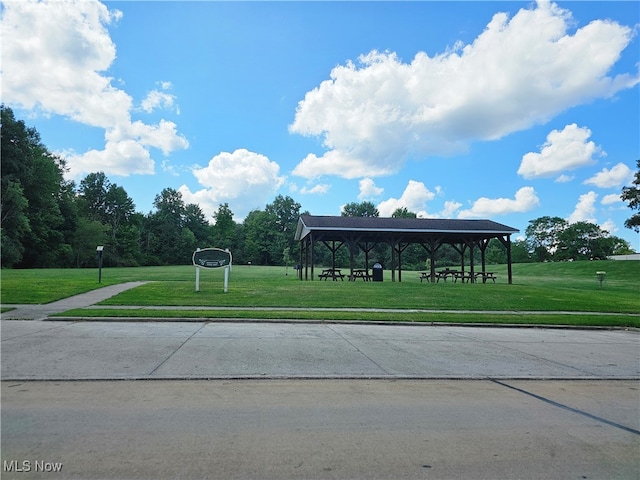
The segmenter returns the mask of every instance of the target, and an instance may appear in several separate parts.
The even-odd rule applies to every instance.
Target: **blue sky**
[[[640,153],[639,8],[637,2],[180,2],[14,1],[2,2],[2,101],[31,126],[36,127],[48,148],[68,159],[69,177],[80,181],[89,172],[104,171],[112,182],[124,187],[142,213],[150,212],[154,198],[166,186],[180,190],[188,203],[198,203],[209,219],[220,203],[228,203],[239,222],[253,209],[262,209],[279,194],[291,196],[313,215],[339,215],[343,204],[371,200],[385,217],[401,206],[427,217],[489,218],[524,231],[530,220],[546,215],[596,223],[640,250],[640,236],[622,225],[631,212],[619,197],[621,186],[631,184]]]

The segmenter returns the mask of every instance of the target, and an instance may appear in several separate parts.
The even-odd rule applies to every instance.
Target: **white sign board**
[[[203,268],[207,269],[224,268],[224,292],[228,292],[228,286],[229,270],[232,264],[232,255],[230,251],[217,248],[196,249],[192,257],[193,264],[196,268],[196,286],[195,290],[199,292],[199,285],[200,269]]]

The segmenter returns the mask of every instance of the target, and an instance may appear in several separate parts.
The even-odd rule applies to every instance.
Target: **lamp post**
[[[98,283],[101,283],[101,272],[102,266],[103,252],[104,246],[100,245],[101,246],[97,246],[96,251],[97,252],[96,256],[98,261],[99,271],[98,279]]]

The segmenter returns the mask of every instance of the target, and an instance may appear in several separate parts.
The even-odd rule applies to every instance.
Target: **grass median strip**
[[[139,308],[126,308],[110,309],[110,308],[75,309],[63,313],[58,316],[80,318],[84,320],[119,319],[202,319],[241,319],[331,321],[413,322],[420,323],[518,324],[557,325],[591,327],[595,326],[608,327],[640,327],[640,317],[627,315],[607,314],[591,315],[551,313],[504,313],[420,312],[331,310],[251,309],[250,310],[234,309],[204,309],[182,310]]]
[[[228,293],[223,293],[222,271],[205,271],[200,274],[200,292],[195,292],[194,266],[109,268],[103,270],[103,284],[97,284],[93,269],[3,270],[1,293],[4,304],[44,304],[102,286],[133,281],[149,282],[121,293],[89,308],[65,312],[64,316],[87,319],[137,317],[141,319],[162,318],[173,319],[242,319],[332,321],[381,321],[402,322],[526,324],[619,327],[640,327],[640,280],[640,262],[587,261],[513,265],[514,285],[507,285],[506,265],[487,266],[498,276],[496,283],[420,282],[419,272],[402,271],[402,282],[392,281],[390,271],[384,270],[384,282],[342,281],[301,281],[289,269],[289,274],[281,267],[234,265],[230,277]],[[607,271],[606,278],[602,286],[596,279],[595,271]],[[371,311],[356,311],[366,307]]]

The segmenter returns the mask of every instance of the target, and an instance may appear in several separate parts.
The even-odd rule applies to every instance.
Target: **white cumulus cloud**
[[[592,141],[588,141],[592,133],[587,127],[579,127],[575,124],[566,125],[563,130],[552,130],[547,136],[547,140],[541,149],[540,153],[531,152],[524,155],[517,173],[527,179],[534,178],[552,176],[567,170],[571,170],[594,163],[594,155],[603,153],[599,147]],[[562,175],[556,181],[565,182],[569,177]]]
[[[480,218],[485,217],[490,218],[495,216],[513,213],[520,213],[530,211],[539,205],[539,200],[533,187],[522,187],[516,193],[514,199],[502,198],[493,199],[482,197],[476,200],[473,204],[471,209],[459,211],[458,218]]]
[[[0,27],[3,33],[2,62],[2,96],[6,104],[46,114],[62,115],[84,125],[105,129],[105,149],[91,150],[83,154],[72,152],[67,159],[72,175],[100,170],[121,175],[136,173],[153,173],[155,164],[149,152],[149,148],[159,148],[166,154],[174,150],[188,148],[188,141],[178,133],[175,124],[162,120],[156,125],[149,125],[131,120],[133,101],[128,93],[112,85],[112,79],[106,73],[116,58],[116,47],[109,34],[107,27],[119,21],[123,14],[117,10],[111,10],[97,0],[4,1]],[[158,100],[166,106],[169,98]]]
[[[617,194],[611,194],[603,196],[601,203],[603,205],[611,205],[617,203],[622,203],[623,201],[620,194],[616,193]]]
[[[425,157],[434,154],[449,154],[464,150],[471,141],[494,139],[548,120],[568,108],[600,98],[605,98],[639,83],[637,74],[607,75],[635,34],[632,29],[608,20],[594,21],[574,31],[570,12],[550,2],[539,2],[536,6],[519,10],[511,19],[504,13],[495,14],[484,31],[470,44],[458,43],[455,48],[432,57],[419,51],[410,63],[403,63],[395,53],[373,51],[331,71],[330,78],[311,91],[299,102],[290,132],[307,136],[320,136],[327,151],[322,155],[309,154],[293,170],[294,175],[310,178],[331,175],[353,178],[386,175],[397,172],[408,159]]]
[[[141,103],[141,109],[148,113],[150,113],[155,110],[159,108],[165,108],[170,110],[174,109],[174,106],[176,98],[174,95],[164,92],[157,90],[151,90],[147,95]]]
[[[378,197],[384,193],[384,188],[376,186],[375,182],[370,178],[364,178],[359,181],[359,189],[358,200],[369,200]]]
[[[595,204],[598,196],[595,192],[591,191],[580,196],[574,211],[569,216],[566,220],[570,223],[582,222],[597,223],[595,216]]]
[[[317,184],[312,187],[308,188],[309,187],[303,187],[300,191],[301,194],[326,194],[330,188],[331,186],[328,184]]]
[[[592,184],[601,188],[608,188],[621,186],[629,182],[633,179],[634,175],[633,171],[628,166],[623,163],[619,163],[610,169],[605,168],[590,178],[584,181],[584,184]]]
[[[185,184],[179,188],[186,203],[197,203],[206,215],[211,217],[217,210],[220,203],[228,203],[236,218],[243,220],[252,209],[263,207],[284,182],[285,178],[279,175],[280,168],[278,164],[270,160],[266,156],[243,149],[239,149],[232,152],[222,152],[212,158],[206,167],[195,167],[192,172],[198,181],[204,188],[193,193]]]
[[[454,201],[445,201],[444,207],[442,211],[438,215],[438,217],[445,218],[452,218],[458,210],[462,207],[462,203]]]
[[[421,182],[410,180],[400,198],[390,198],[379,203],[377,207],[380,217],[391,217],[395,210],[399,208],[405,208],[421,217],[426,217],[426,203],[434,198],[435,194],[432,192]]]

